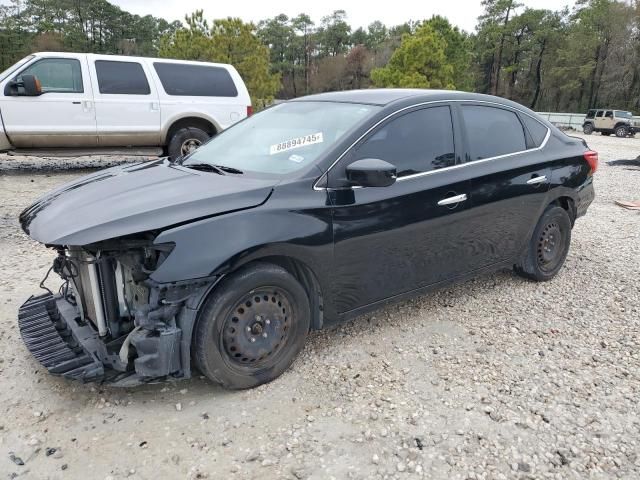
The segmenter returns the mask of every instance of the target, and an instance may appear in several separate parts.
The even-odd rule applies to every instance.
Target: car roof
[[[130,62],[143,60],[154,61],[166,63],[198,65],[215,66],[228,69],[232,66],[230,64],[211,62],[173,59],[156,57],[126,56],[122,55],[102,54],[85,53],[77,52],[62,52],[48,51],[46,52],[36,52],[31,54],[38,58],[77,58],[80,56],[86,56],[91,59],[98,60],[125,61],[129,61]]]
[[[526,107],[506,99],[489,95],[450,90],[420,89],[383,88],[379,89],[367,89],[330,92],[310,95],[289,100],[293,102],[308,101],[341,102],[348,103],[358,103],[385,106],[398,101],[418,101],[422,102],[435,101],[449,101],[456,100],[481,101],[502,104],[507,106],[516,107],[522,110],[528,110]]]

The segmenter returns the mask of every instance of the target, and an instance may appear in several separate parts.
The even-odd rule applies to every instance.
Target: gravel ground
[[[52,172],[60,159],[35,161],[23,159],[0,157],[1,227],[0,336],[0,478],[43,479],[268,478],[315,479],[438,478],[455,479],[529,479],[640,478],[640,291],[640,212],[624,210],[613,203],[614,199],[640,200],[640,168],[605,165],[604,160],[636,158],[640,152],[640,139],[621,139],[596,135],[587,138],[591,146],[602,154],[596,182],[597,196],[586,217],[579,220],[574,231],[572,248],[562,273],[550,283],[536,284],[521,279],[510,272],[500,272],[395,305],[332,330],[312,333],[303,354],[279,380],[250,391],[227,392],[203,379],[124,390],[77,384],[50,376],[31,357],[21,341],[15,318],[18,305],[34,291],[53,258],[50,251],[28,239],[18,228],[17,214],[39,194],[84,172],[75,168],[88,165],[71,160],[66,170]],[[19,173],[9,171],[21,162],[36,170]]]

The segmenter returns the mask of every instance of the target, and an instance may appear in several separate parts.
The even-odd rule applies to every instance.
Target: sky
[[[309,14],[314,22],[319,23],[321,18],[335,10],[342,9],[346,11],[349,23],[354,29],[361,26],[365,27],[374,20],[379,20],[389,26],[400,24],[408,20],[421,20],[437,14],[447,17],[452,23],[469,32],[475,29],[477,18],[482,12],[481,0],[403,0],[368,2],[361,0],[329,0],[307,2],[296,0],[236,0],[221,2],[209,0],[109,0],[131,13],[142,15],[150,14],[170,21],[183,19],[185,14],[202,8],[207,19],[222,18],[230,16],[254,22],[283,13],[291,17],[303,13]],[[567,5],[572,6],[575,0],[520,0],[530,8],[545,8],[557,10]]]

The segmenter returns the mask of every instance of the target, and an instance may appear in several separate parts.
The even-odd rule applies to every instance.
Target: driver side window
[[[29,66],[18,75],[18,81],[22,75],[33,75],[37,77],[41,84],[43,92],[74,93],[84,93],[80,61],[76,59],[68,58],[47,58],[38,61]]]
[[[396,167],[398,178],[442,168],[454,165],[455,159],[453,129],[451,113],[449,106],[439,106],[420,109],[393,118],[370,134],[356,149],[352,161],[367,158],[381,159],[392,164]]]

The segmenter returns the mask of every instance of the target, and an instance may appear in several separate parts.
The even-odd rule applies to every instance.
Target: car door
[[[43,93],[39,96],[9,95],[7,89],[2,94],[2,117],[6,131],[13,145],[19,148],[50,147],[89,147],[97,145],[96,123],[91,84],[86,62],[82,59],[66,57],[48,57],[36,59],[20,71],[13,79],[20,81],[21,75],[35,75],[40,82]],[[20,86],[18,93],[23,92]]]
[[[466,270],[467,244],[469,240],[466,226],[469,219],[469,202],[464,199],[470,187],[462,169],[455,169],[456,153],[460,147],[454,132],[450,106],[444,105],[419,108],[392,116],[372,131],[329,171],[328,186],[333,209],[334,267],[333,287],[337,311],[344,313],[380,300],[460,275]],[[363,158],[376,158],[395,164],[397,171],[397,181],[389,187],[349,187],[346,183],[346,165]]]
[[[604,111],[602,110],[598,110],[595,117],[595,128],[598,129],[606,128],[605,125],[604,115]]]
[[[546,142],[550,133],[548,128],[534,118],[503,106],[482,104],[464,103],[457,106],[457,112],[464,129],[465,157],[465,168],[471,181],[470,199],[472,215],[468,226],[471,230],[473,256],[469,261],[470,268],[479,269],[518,257],[527,243],[531,232],[544,208],[551,179],[551,159],[547,159],[540,149]]]
[[[160,145],[160,106],[156,87],[150,79],[147,65],[143,62],[135,60],[113,60],[106,56],[89,56],[94,90],[98,141],[99,146],[153,146]]]
[[[615,124],[613,111],[609,110],[607,111],[605,111],[605,112],[602,123],[603,126],[601,128],[607,129],[613,131]]]

